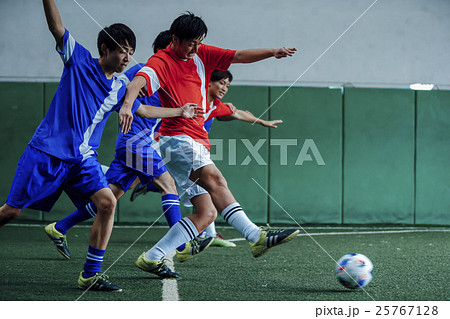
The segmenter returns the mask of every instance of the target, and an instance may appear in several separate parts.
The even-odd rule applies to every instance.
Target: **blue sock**
[[[180,205],[178,195],[172,194],[167,194],[162,196],[162,208],[166,219],[169,225],[169,227],[171,227],[180,220],[181,220],[181,216]]]
[[[101,269],[101,264],[103,260],[103,257],[105,253],[105,250],[100,249],[90,246],[89,245],[88,253],[86,259],[86,264],[85,262],[84,267],[83,278],[87,278],[91,277],[97,273],[100,273]]]
[[[56,230],[57,230],[64,235],[70,228],[80,223],[96,216],[97,212],[97,209],[93,202],[88,203],[83,209],[75,211],[63,219],[57,222],[55,226]]]
[[[162,196],[162,208],[166,219],[169,225],[169,227],[171,227],[179,221],[181,220],[181,216],[180,205],[178,195],[174,194],[167,194]],[[182,251],[185,247],[184,243],[176,249]]]

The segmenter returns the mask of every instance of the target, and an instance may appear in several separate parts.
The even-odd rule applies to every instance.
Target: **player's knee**
[[[100,200],[98,204],[96,204],[98,212],[98,213],[103,214],[114,214],[114,212],[116,205],[116,198],[113,196],[106,196],[101,199]]]
[[[215,220],[217,217],[217,211],[215,210],[209,214],[208,219],[208,225],[215,221]]]
[[[204,215],[204,218],[206,225],[207,226],[213,222],[217,217],[217,210],[214,209],[210,209],[212,210],[208,210]]]

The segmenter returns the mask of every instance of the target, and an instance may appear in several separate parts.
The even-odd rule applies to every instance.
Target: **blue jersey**
[[[134,116],[130,130],[126,135],[120,132],[116,141],[116,152],[127,147],[127,143],[131,145],[142,145],[143,140],[149,147],[154,139],[155,134],[158,130],[162,120],[158,118],[143,118],[139,116]],[[157,107],[161,107],[161,103],[159,97],[158,92],[156,92],[150,96],[138,97],[137,100],[140,104],[149,105]],[[131,81],[144,64],[137,64],[124,73],[120,78],[127,84]]]
[[[88,50],[75,41],[71,34],[66,30],[63,39],[63,46],[62,51],[57,50],[64,64],[64,70],[57,90],[45,117],[37,129],[29,144],[42,151],[63,160],[71,162],[80,162],[89,157],[98,155],[96,151],[100,143],[102,133],[109,115],[120,107],[119,101],[124,97],[126,90],[126,83],[114,76],[112,79],[108,79],[102,69],[97,59],[93,58]],[[139,103],[135,103],[132,110],[135,111]]]

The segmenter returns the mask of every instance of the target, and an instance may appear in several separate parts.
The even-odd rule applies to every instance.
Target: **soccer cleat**
[[[135,186],[132,192],[130,199],[130,201],[134,201],[138,196],[146,194],[148,191],[147,185],[145,184],[139,183],[139,184]]]
[[[87,289],[95,291],[121,292],[122,292],[122,288],[118,287],[118,286],[113,284],[108,280],[108,276],[104,274],[97,273],[93,276],[88,278],[83,278],[83,272],[81,272],[78,281],[78,289],[88,290]]]
[[[165,263],[164,258],[160,261],[150,260],[146,258],[145,257],[145,252],[138,257],[138,258],[135,264],[139,268],[144,271],[152,273],[164,279],[182,279],[182,277],[178,274],[170,270]]]
[[[67,259],[71,259],[69,250],[68,252],[68,247],[66,237],[67,236],[60,233],[60,232],[55,229],[56,222],[50,224],[45,227],[45,231],[48,237],[51,239],[59,253],[65,257]]]
[[[235,245],[233,242],[226,240],[222,237],[220,233],[219,232],[215,238],[214,236],[213,242],[212,240],[211,246],[222,247],[228,247],[233,248],[231,247],[236,247],[236,243]]]
[[[199,241],[198,239],[194,239],[185,244],[185,246],[184,250],[180,252],[181,251],[176,250],[176,255],[179,262],[184,262],[192,258],[206,249],[211,245],[214,239],[214,237],[209,237]]]
[[[249,243],[252,253],[255,258],[259,257],[266,253],[269,249],[277,245],[285,243],[293,239],[300,231],[296,229],[280,229],[276,230],[272,229],[265,230],[261,228],[261,232],[260,237],[258,241],[254,243]]]

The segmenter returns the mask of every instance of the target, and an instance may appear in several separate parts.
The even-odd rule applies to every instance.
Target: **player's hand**
[[[204,111],[202,107],[197,106],[197,104],[193,103],[187,103],[181,107],[182,111],[182,117],[185,118],[196,118],[203,115],[204,113]]]
[[[232,112],[232,114],[235,114],[237,109],[232,103],[223,103],[228,106]]]
[[[120,131],[125,134],[127,134],[131,128],[131,126],[133,119],[133,115],[130,109],[129,109],[122,107],[119,112],[119,124],[121,128],[121,130]]]
[[[262,121],[261,124],[262,125],[266,127],[269,127],[276,128],[278,127],[274,124],[284,123],[283,122],[282,120],[274,120],[270,121]]]
[[[295,48],[291,48],[283,47],[281,48],[276,50],[274,56],[274,57],[278,59],[290,56],[291,56],[298,50]]]

